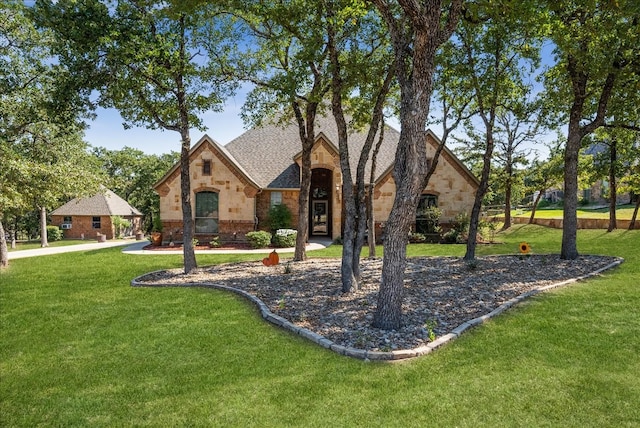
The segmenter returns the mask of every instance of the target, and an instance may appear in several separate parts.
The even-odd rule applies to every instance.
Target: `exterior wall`
[[[296,229],[299,216],[298,204],[299,190],[281,190],[273,189],[271,190],[264,190],[256,196],[256,216],[258,220],[257,229],[268,231],[268,214],[270,209],[271,197],[272,192],[282,192],[282,203],[288,207],[292,215],[292,228]]]
[[[219,236],[223,240],[231,240],[240,236],[244,238],[245,233],[254,230],[255,216],[255,198],[257,191],[213,145],[205,142],[191,155],[190,165],[191,183],[191,197],[192,209],[195,214],[195,194],[201,191],[213,191],[219,194],[218,204],[219,234],[195,234],[194,237],[202,242],[208,242],[214,236]],[[168,242],[171,236],[177,242],[182,242],[182,219],[180,179],[180,168],[177,169],[156,189],[160,195],[160,216],[163,226],[163,241]],[[203,164],[205,160],[211,161],[211,175],[203,175]]]
[[[332,171],[332,180],[333,186],[331,190],[331,217],[332,221],[331,238],[334,239],[341,235],[342,223],[342,177],[340,165],[339,154],[334,147],[321,138],[318,143],[313,147],[311,158],[311,166],[312,170],[318,168],[326,169]],[[301,159],[297,159],[298,164],[301,164]]]
[[[72,216],[72,229],[63,229],[64,239],[96,239],[98,233],[106,235],[106,239],[114,239],[115,235],[115,231],[110,216],[101,216],[100,219],[101,229],[93,229],[92,224],[93,216]],[[140,230],[141,217],[123,217],[132,222],[132,231]],[[64,222],[64,216],[52,216],[51,221],[51,225],[60,227]]]
[[[446,225],[453,222],[457,214],[463,212],[470,213],[473,206],[477,184],[460,166],[450,155],[443,151],[439,159],[436,169],[423,193],[436,195],[438,199],[438,208],[443,212],[439,222]],[[395,183],[392,177],[391,170],[387,175],[377,183],[374,192],[374,214],[377,225],[376,236],[381,236],[381,223],[387,221],[392,208],[395,195]],[[427,155],[431,159],[435,153],[434,143],[427,145]]]

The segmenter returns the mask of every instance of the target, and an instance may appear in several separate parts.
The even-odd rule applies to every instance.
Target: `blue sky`
[[[136,127],[124,130],[122,116],[114,109],[99,109],[95,120],[89,122],[89,128],[85,132],[85,139],[92,147],[104,147],[111,150],[119,150],[126,146],[139,149],[148,154],[161,154],[173,151],[180,151],[180,134],[173,131],[153,130]],[[244,94],[228,99],[223,112],[207,112],[201,116],[207,131],[201,131],[197,129],[191,129],[191,135],[193,145],[206,133],[213,139],[223,145],[245,132],[243,122],[240,116],[240,112],[244,99]]]

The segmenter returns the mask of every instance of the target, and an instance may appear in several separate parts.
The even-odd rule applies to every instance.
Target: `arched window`
[[[207,234],[218,233],[218,222],[219,218],[218,203],[218,193],[209,191],[195,193],[195,234]]]
[[[438,199],[436,195],[428,194],[423,194],[420,198],[416,213],[416,232],[426,234],[436,233],[437,231],[439,217],[440,212],[437,208],[438,204]]]

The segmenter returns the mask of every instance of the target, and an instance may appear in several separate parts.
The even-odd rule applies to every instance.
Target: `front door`
[[[312,170],[311,185],[309,203],[309,236],[331,236],[332,232],[332,206],[331,202],[332,196],[332,173],[329,169],[317,168]]]
[[[328,201],[324,200],[312,200],[312,235],[328,235],[329,231],[328,205]]]

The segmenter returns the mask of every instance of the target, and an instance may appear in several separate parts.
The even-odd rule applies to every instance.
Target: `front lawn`
[[[20,241],[16,242],[16,248],[12,249],[10,245],[10,241],[7,242],[8,251],[16,251],[34,249],[41,248],[41,240],[32,240],[30,241]],[[58,241],[49,241],[48,244],[51,247],[57,247],[73,245],[84,244],[95,242],[94,240],[65,239]]]
[[[278,426],[525,426],[602,427],[637,426],[640,422],[640,290],[640,231],[614,231],[582,230],[577,233],[580,252],[623,256],[626,263],[600,277],[535,297],[425,357],[398,364],[364,362],[340,356],[262,321],[256,308],[239,297],[216,290],[173,288],[130,288],[131,278],[152,270],[181,266],[181,255],[136,256],[124,254],[117,248],[15,260],[0,276],[0,419],[2,426]],[[528,241],[536,253],[559,252],[561,231],[526,224],[497,235],[502,244],[478,246],[478,254],[515,253],[519,242]],[[420,244],[409,247],[409,254],[462,255],[465,246]],[[200,265],[239,260],[257,260],[261,255],[197,255]],[[337,246],[309,254],[317,256],[336,255]]]

